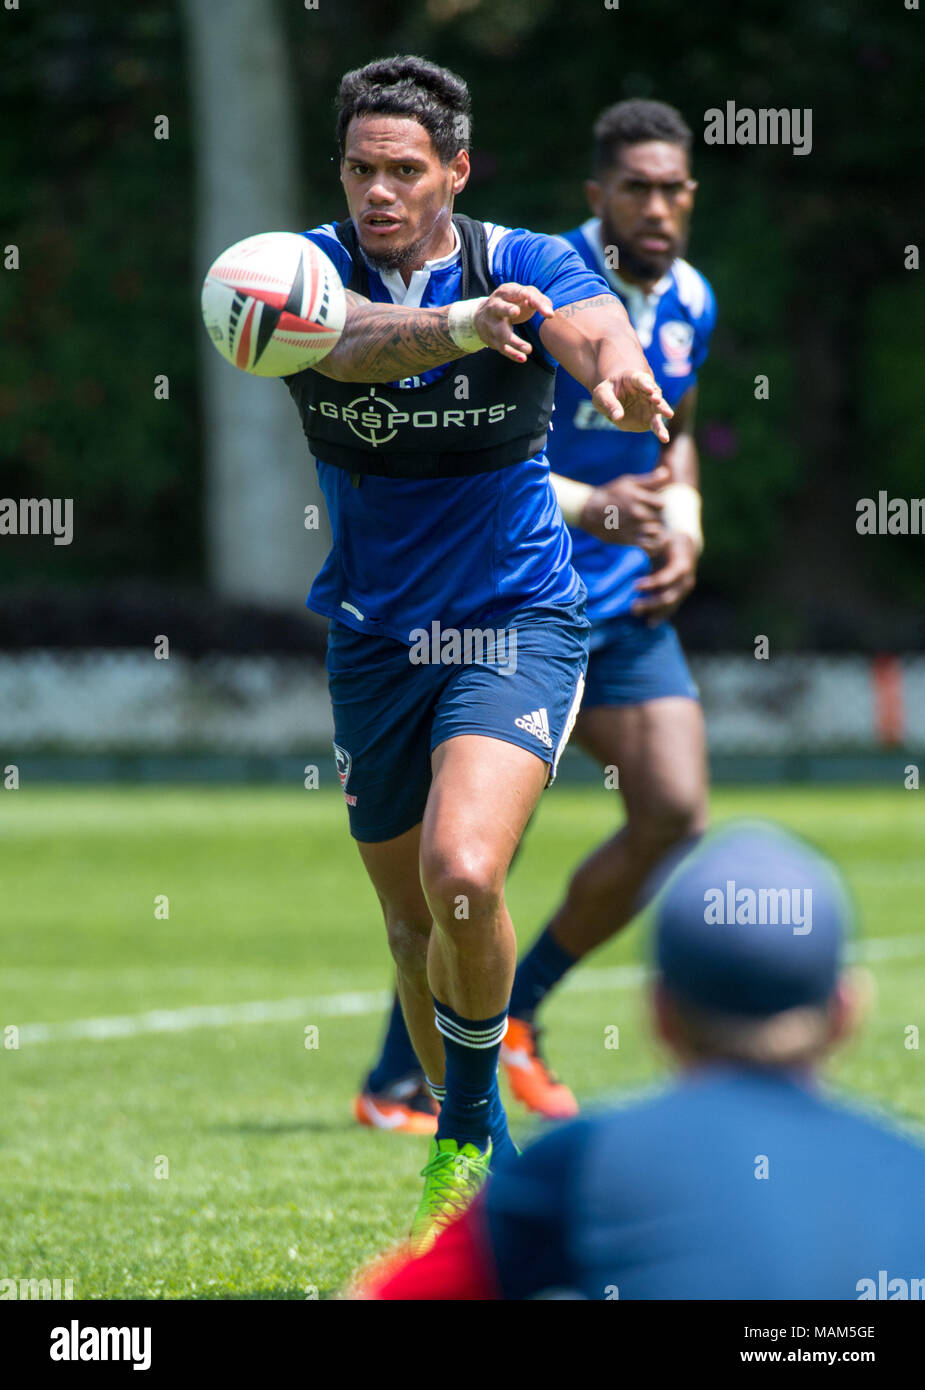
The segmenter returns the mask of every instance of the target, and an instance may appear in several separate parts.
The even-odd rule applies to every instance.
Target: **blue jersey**
[[[606,265],[600,234],[600,219],[594,217],[561,238],[576,250],[587,266],[602,275],[623,303],[637,333],[653,373],[671,407],[695,384],[700,366],[706,358],[716,315],[714,296],[708,282],[684,260],[677,259],[649,295],[624,281]],[[588,391],[563,370],[557,376],[553,423],[547,446],[550,467],[555,473],[597,486],[623,474],[649,472],[656,466],[661,445],[651,432],[642,434],[621,431],[594,409]],[[634,581],[651,570],[651,562],[640,548],[610,545],[577,528],[572,529],[573,563],[588,588],[588,616],[594,624],[627,612],[635,596]]]
[[[499,1167],[483,1198],[495,1278],[504,1298],[521,1299],[564,1288],[590,1299],[839,1299],[906,1296],[925,1275],[925,1149],[864,1114],[832,1102],[783,1072],[716,1067],[690,1075],[653,1099],[566,1125],[527,1149],[520,1159]]]
[[[581,582],[570,563],[571,545],[549,479],[549,467],[544,453],[522,463],[474,476],[415,480],[363,476],[355,486],[346,470],[315,460],[334,535],[332,548],[312,587],[308,606],[357,630],[410,643],[410,632],[439,620],[444,627],[467,628],[529,608],[569,605],[581,594]],[[490,275],[496,284],[512,281],[537,287],[548,295],[555,308],[608,291],[600,276],[559,239],[485,223]],[[440,307],[459,299],[461,266],[458,237],[456,251],[414,272],[407,288],[398,271],[379,271],[367,262],[371,300],[417,307]],[[351,279],[352,261],[330,223],[304,233],[329,256],[346,286]],[[458,360],[391,386],[418,386],[463,366]],[[543,320],[537,314],[532,323],[538,329]]]

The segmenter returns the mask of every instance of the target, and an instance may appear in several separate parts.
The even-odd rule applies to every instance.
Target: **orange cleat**
[[[558,1080],[548,1066],[541,1054],[538,1041],[538,1030],[530,1023],[510,1017],[507,1032],[500,1049],[500,1059],[513,1095],[532,1112],[554,1120],[571,1118],[578,1114],[578,1104],[570,1089]]]
[[[365,1089],[354,1100],[354,1116],[360,1124],[375,1128],[422,1135],[432,1135],[436,1133],[439,1108],[421,1075],[412,1075],[395,1082],[384,1091],[375,1093]]]

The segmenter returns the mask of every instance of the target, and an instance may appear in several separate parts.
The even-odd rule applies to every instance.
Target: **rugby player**
[[[677,111],[661,102],[632,99],[606,109],[594,125],[593,176],[584,186],[593,216],[564,237],[589,268],[603,277],[628,311],[664,396],[674,408],[669,441],[619,432],[595,407],[584,384],[562,370],[557,375],[554,419],[547,451],[563,513],[571,525],[573,560],[589,592],[587,611],[592,627],[587,682],[574,737],[616,780],[626,811],[626,824],[576,869],[564,901],[517,968],[501,1060],[514,1095],[534,1112],[561,1119],[578,1111],[573,1095],[550,1071],[539,1049],[534,1016],[543,999],[575,963],[622,928],[637,911],[640,888],[660,858],[683,842],[692,845],[707,826],[707,777],[702,709],[670,617],[694,584],[702,540],[694,427],[698,372],[706,357],[715,318],[714,296],[707,281],[683,258],[696,187],[690,171],[691,132]],[[396,1006],[382,1050],[355,1103],[356,1114],[363,1122],[417,1130],[435,1124],[416,1088],[416,1060]]]
[[[339,344],[318,366],[289,378],[330,515],[334,544],[309,594],[308,605],[330,619],[327,665],[335,726],[335,753],[353,837],[382,907],[405,1018],[416,1053],[442,1106],[412,1234],[422,1248],[484,1181],[493,1160],[513,1149],[497,1084],[497,1063],[517,953],[503,891],[508,864],[542,789],[551,781],[582,695],[588,631],[583,584],[569,563],[570,541],[550,481],[544,450],[558,361],[588,388],[596,407],[624,428],[669,442],[664,417],[672,417],[617,295],[573,249],[551,238],[453,215],[454,200],[469,179],[469,96],[462,79],[419,58],[397,56],[346,74],[340,85],[337,131],[349,218],[305,233],[330,256],[347,289],[348,314]],[[495,656],[471,661],[452,654],[474,631],[495,633]],[[428,657],[420,641],[438,628]]]

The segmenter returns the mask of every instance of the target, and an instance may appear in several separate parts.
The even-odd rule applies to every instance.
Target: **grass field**
[[[357,1128],[350,1109],[355,1087],[377,1044],[390,971],[377,905],[349,838],[339,794],[271,789],[41,789],[0,793],[0,863],[3,899],[0,1090],[2,1188],[0,1278],[70,1278],[77,1298],[321,1298],[332,1295],[359,1264],[404,1233],[418,1196],[427,1141]],[[770,816],[811,837],[841,863],[860,905],[864,940],[860,947],[879,984],[877,1015],[830,1072],[832,1078],[916,1121],[925,1121],[921,1052],[905,1046],[906,1025],[922,1026],[925,949],[920,923],[925,887],[925,802],[908,790],[846,788],[720,789],[713,796],[714,822],[745,814]],[[637,926],[599,953],[555,996],[546,1013],[550,1059],[582,1099],[645,1085],[665,1069],[649,1040],[637,973],[625,967],[644,960],[646,935]],[[510,879],[508,898],[521,941],[530,940],[559,898],[570,867],[614,826],[614,798],[592,788],[559,787],[546,797]],[[604,1048],[605,1026],[620,1026],[619,1050]],[[169,919],[155,918],[156,896],[169,897]],[[520,1140],[531,1130],[518,1113],[512,1128]],[[318,1047],[304,1046],[309,1025],[318,1027]]]

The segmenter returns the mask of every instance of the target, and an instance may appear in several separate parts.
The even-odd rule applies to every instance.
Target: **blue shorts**
[[[335,725],[334,752],[354,839],[378,843],[401,835],[422,820],[431,781],[431,752],[446,739],[467,733],[492,737],[526,749],[550,765],[549,784],[576,717],[583,690],[590,630],[583,595],[574,605],[523,610],[487,628],[430,634],[410,647],[393,639],[361,634],[334,620],[330,625],[326,663]],[[472,633],[498,633],[494,649]]]
[[[627,614],[606,621],[595,627],[592,635],[585,691],[582,707],[634,705],[665,697],[678,696],[699,700],[699,693],[691,675],[676,632],[672,624],[666,621],[652,628],[642,619]]]

